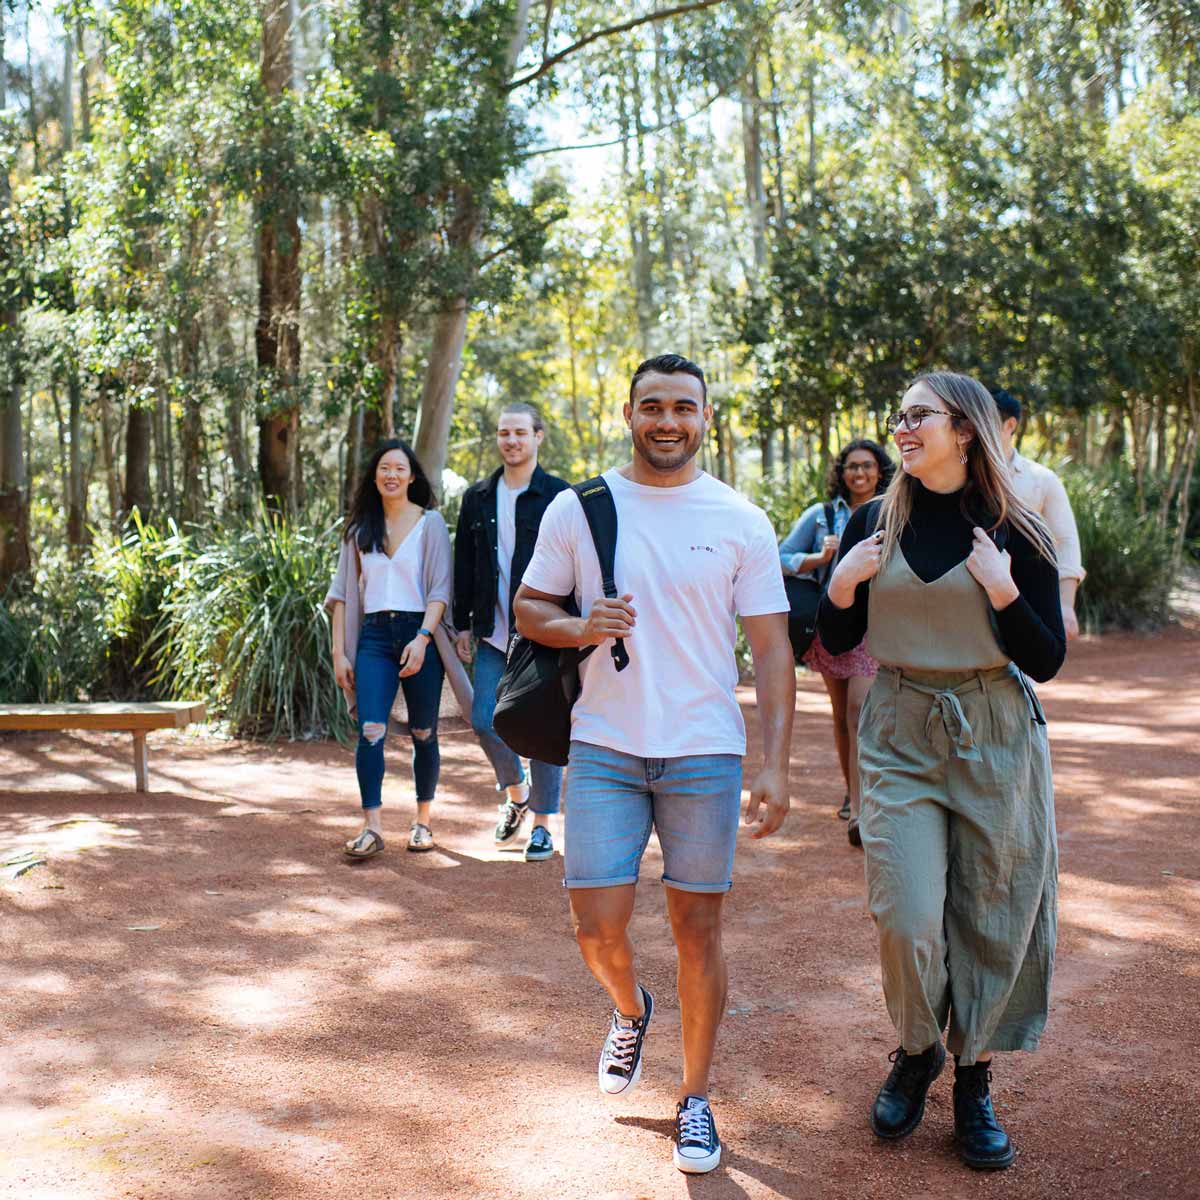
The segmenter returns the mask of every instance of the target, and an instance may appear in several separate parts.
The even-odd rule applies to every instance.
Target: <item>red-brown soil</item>
[[[681,1058],[671,952],[654,846],[648,853],[634,931],[644,978],[660,1000],[639,1092],[614,1104],[597,1095],[593,1074],[608,1004],[581,964],[568,927],[560,858],[531,866],[490,846],[495,800],[484,758],[468,732],[446,735],[435,854],[404,854],[406,756],[399,744],[387,795],[393,839],[385,856],[364,865],[345,862],[338,845],[357,824],[352,756],[333,744],[261,746],[166,734],[151,736],[152,795],[133,795],[128,737],[17,734],[0,741],[0,849],[38,849],[49,862],[0,887],[4,999],[0,1009],[0,1195],[30,1200],[274,1200],[477,1197],[631,1200],[642,1197],[949,1198],[1200,1198],[1200,633],[1176,627],[1154,638],[1111,637],[1074,644],[1062,678],[1041,690],[1051,719],[1061,847],[1061,920],[1053,1009],[1042,1051],[997,1061],[994,1095],[1020,1153],[1011,1171],[982,1177],[959,1165],[951,1147],[950,1073],[936,1083],[923,1126],[903,1145],[878,1144],[865,1119],[894,1041],[881,999],[873,928],[863,909],[862,861],[833,812],[841,793],[820,682],[803,677],[794,745],[793,813],[779,836],[740,848],[726,926],[732,985],[712,1091],[726,1156],[713,1176],[689,1181],[672,1169],[668,1137]]]

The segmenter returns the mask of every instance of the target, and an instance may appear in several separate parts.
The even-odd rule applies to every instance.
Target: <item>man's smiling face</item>
[[[700,380],[683,371],[669,374],[649,373],[637,380],[631,402],[625,405],[625,417],[631,430],[634,452],[653,470],[666,474],[677,470],[693,458],[699,449],[711,415]]]

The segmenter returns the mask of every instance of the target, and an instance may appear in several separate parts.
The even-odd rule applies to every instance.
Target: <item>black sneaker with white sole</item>
[[[644,986],[639,985],[643,997],[644,1013],[640,1018],[628,1018],[614,1010],[608,1035],[603,1046],[598,1065],[598,1081],[601,1092],[607,1095],[619,1095],[632,1091],[640,1079],[644,1038],[653,1012],[653,997]]]
[[[498,808],[498,819],[494,834],[494,839],[497,846],[508,845],[517,835],[528,811],[528,804],[517,804],[511,801],[507,801]]]
[[[535,825],[524,849],[524,861],[541,861],[553,857],[554,849],[551,835],[548,829],[542,825]]]
[[[711,1109],[706,1098],[689,1094],[677,1107],[675,1141],[673,1156],[675,1166],[684,1173],[693,1174],[708,1173],[720,1164],[721,1146]]]

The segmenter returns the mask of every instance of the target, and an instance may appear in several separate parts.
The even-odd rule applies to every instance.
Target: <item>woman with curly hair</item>
[[[831,503],[817,502],[804,511],[779,548],[784,575],[806,576],[823,581],[837,552],[841,535],[855,510],[885,490],[895,469],[887,453],[879,444],[866,438],[849,442],[831,464],[827,479],[827,494]],[[877,669],[874,661],[861,644],[840,655],[829,654],[817,635],[801,661],[821,676],[831,701],[836,748],[847,792],[837,815],[849,821],[848,836],[851,845],[860,847],[859,824],[860,789],[857,762],[857,727],[861,707]],[[827,507],[833,511],[833,528],[828,528]]]

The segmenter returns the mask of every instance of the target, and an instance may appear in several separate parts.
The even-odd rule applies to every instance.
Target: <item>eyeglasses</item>
[[[878,464],[874,462],[869,463],[857,463],[845,464],[841,469],[843,474],[860,473],[870,473],[878,471]]]
[[[887,420],[887,430],[890,435],[894,435],[902,425],[911,432],[916,432],[926,418],[941,415],[953,417],[957,415],[946,410],[935,410],[918,406],[909,409],[893,413]]]

